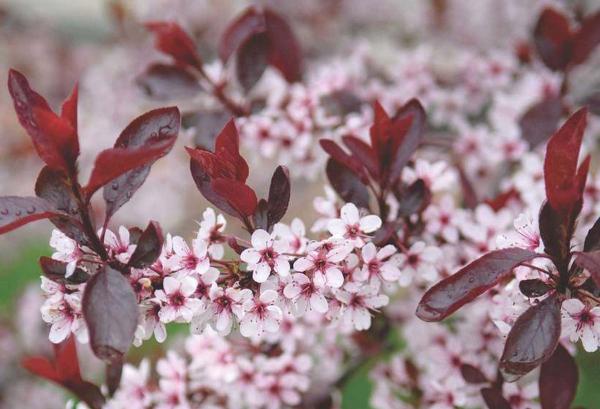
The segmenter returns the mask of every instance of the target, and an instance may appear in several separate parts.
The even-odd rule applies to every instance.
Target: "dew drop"
[[[119,183],[117,182],[113,182],[111,186],[113,190],[118,190],[119,188]]]
[[[1,210],[0,213],[0,214],[4,215],[8,215],[9,214],[9,210],[6,208],[5,208]]]
[[[127,193],[126,191],[126,196],[129,200],[132,196],[132,192],[128,191]]]
[[[28,207],[26,211],[27,211],[28,214],[33,214],[36,210],[35,206],[32,206]]]
[[[22,213],[21,210],[17,210],[15,213],[16,216],[21,216]]]
[[[475,277],[469,277],[468,282],[471,284],[475,282]]]

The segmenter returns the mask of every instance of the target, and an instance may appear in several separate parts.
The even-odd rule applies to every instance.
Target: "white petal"
[[[381,219],[378,216],[374,215],[369,215],[362,218],[361,217],[360,224],[360,230],[366,233],[370,233],[373,232],[377,230],[381,227],[382,223]]]
[[[284,296],[287,298],[292,299],[296,297],[300,294],[301,290],[300,286],[293,282],[286,285],[283,292],[284,292]]]
[[[379,250],[377,254],[377,258],[381,260],[385,259],[391,256],[397,252],[396,247],[393,245],[389,244]]]
[[[261,229],[258,229],[253,232],[251,239],[251,243],[254,248],[260,250],[265,248],[267,243],[271,238],[270,234],[266,231]]]
[[[342,220],[338,219],[331,219],[327,224],[327,228],[331,235],[337,237],[343,237],[346,232],[346,225]]]
[[[271,272],[271,267],[265,262],[263,262],[256,265],[253,274],[253,278],[255,282],[261,283],[265,282],[269,276]]]
[[[327,284],[333,288],[339,288],[343,285],[344,281],[344,277],[342,273],[338,268],[333,267],[326,269],[326,272]]]
[[[240,255],[240,259],[245,262],[249,264],[255,264],[259,262],[261,258],[261,254],[253,248],[248,248],[243,251]]]
[[[572,298],[573,299],[569,299],[565,300],[562,304],[562,307],[565,311],[571,315],[575,315],[581,312],[585,307],[583,303],[578,299]]]
[[[284,277],[288,275],[289,275],[290,267],[289,263],[286,257],[279,256],[275,261],[274,266],[275,273],[276,271],[280,276]]]
[[[342,208],[340,212],[341,218],[347,224],[355,224],[359,222],[359,213],[357,208],[354,204],[350,203],[346,203]]]
[[[354,310],[353,315],[353,319],[356,330],[364,330],[368,329],[371,325],[371,316],[368,310],[364,308],[359,308]]]
[[[163,287],[166,294],[171,294],[179,290],[181,284],[176,278],[168,276],[170,277],[166,277],[163,281]]]
[[[362,247],[361,251],[362,259],[367,263],[374,259],[376,257],[377,253],[375,245],[373,243],[369,242],[363,247]]]
[[[310,300],[310,304],[313,309],[318,312],[323,314],[327,312],[328,308],[328,304],[326,298],[320,293],[315,293],[311,295]]]
[[[278,296],[277,292],[273,290],[266,290],[261,293],[260,297],[260,301],[264,303],[268,304],[272,303],[277,300]]]
[[[63,341],[67,338],[70,333],[71,327],[71,321],[68,319],[64,319],[54,323],[51,327],[49,335],[49,340],[53,343],[57,344]]]
[[[194,293],[196,289],[197,285],[197,284],[196,280],[192,277],[189,276],[182,279],[180,291],[184,296],[188,297]]]
[[[301,272],[303,272],[308,270],[314,267],[314,263],[309,258],[301,257],[303,258],[299,258],[294,262],[293,266],[294,270]]]
[[[187,244],[183,238],[178,236],[174,236],[172,240],[173,249],[176,254],[180,256],[184,256],[190,254],[191,252],[188,245]]]
[[[240,333],[245,337],[249,337],[253,336],[257,334],[257,327],[256,322],[252,320],[247,315],[240,323]]]

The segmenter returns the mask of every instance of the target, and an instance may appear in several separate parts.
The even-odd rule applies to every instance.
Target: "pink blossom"
[[[194,278],[189,276],[178,278],[170,276],[163,279],[163,290],[156,290],[155,295],[156,299],[161,302],[162,306],[159,312],[159,317],[162,322],[167,323],[178,320],[182,320],[186,322],[190,322],[194,314],[200,307],[201,301],[195,298],[191,298],[195,291],[197,286],[197,282]]]
[[[361,217],[356,206],[351,203],[347,203],[342,208],[340,212],[340,218],[336,219],[330,220],[328,224],[328,229],[333,237],[348,239],[355,247],[362,247],[365,243],[365,238],[367,234],[372,233],[381,227],[382,221],[377,215],[369,215]]]
[[[282,276],[288,275],[290,270],[289,261],[289,257],[284,254],[288,251],[287,243],[282,240],[275,240],[273,234],[270,234],[264,230],[259,229],[253,232],[251,240],[252,248],[245,249],[240,256],[240,259],[248,264],[248,268],[253,271],[253,278],[256,282],[261,283],[267,280],[272,271]]]
[[[292,275],[291,283],[287,284],[284,290],[284,295],[290,299],[294,299],[299,314],[305,313],[308,309],[312,309],[322,314],[326,313],[328,309],[328,304],[327,300],[323,294],[321,288],[316,286],[306,275],[300,273],[296,273]]]
[[[250,337],[262,334],[263,331],[272,332],[276,332],[279,328],[280,323],[282,319],[282,312],[280,308],[275,305],[279,294],[272,290],[266,290],[261,293],[259,297],[255,297],[244,302],[243,307],[245,311],[244,317],[240,320],[240,331],[243,336]]]
[[[600,342],[600,307],[597,306],[592,308],[585,305],[579,300],[574,298],[566,300],[562,303],[563,316],[562,327],[564,334],[568,336],[572,342],[576,342],[581,339],[584,349],[588,352],[593,352],[597,350]]]
[[[344,305],[342,319],[347,325],[351,324],[358,331],[368,329],[371,325],[371,310],[376,310],[388,304],[389,298],[385,295],[378,293],[378,286],[369,285],[363,287],[356,292],[350,292],[342,290],[336,291],[336,298],[340,300]]]

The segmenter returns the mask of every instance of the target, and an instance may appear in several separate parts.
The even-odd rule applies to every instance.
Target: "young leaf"
[[[522,263],[538,257],[537,253],[529,250],[518,248],[507,248],[490,252],[477,259],[461,269],[456,273],[436,284],[425,293],[417,307],[416,314],[419,318],[425,321],[441,321],[466,304],[493,287],[501,280],[509,275],[513,269]]]
[[[345,166],[334,159],[330,158],[327,162],[326,168],[326,172],[330,185],[344,201],[353,203],[358,207],[369,209],[369,193],[366,186],[362,182],[352,171]]]
[[[268,218],[267,230],[270,228],[282,219],[286,212],[289,204],[291,188],[288,169],[283,166],[278,166],[275,171],[272,177],[268,195],[267,220]]]
[[[236,50],[253,35],[257,33],[264,32],[266,29],[264,14],[255,7],[249,7],[237,18],[230,24],[222,35],[220,40],[218,53],[221,61],[225,63]]]
[[[302,54],[300,45],[287,21],[281,16],[273,10],[266,8],[264,14],[266,28],[269,44],[268,60],[269,64],[279,70],[285,79],[289,82],[300,81],[302,73]]]
[[[351,152],[353,157],[357,159],[368,171],[371,176],[376,180],[379,178],[379,167],[378,160],[375,153],[367,143],[355,136],[348,135],[341,138],[346,146]]]
[[[561,212],[567,210],[582,198],[581,178],[577,168],[579,153],[586,124],[587,110],[583,108],[572,115],[550,139],[547,146],[544,164],[544,175],[547,198],[554,210]]]
[[[28,223],[38,220],[49,218],[60,213],[52,208],[52,206],[46,200],[35,197],[0,196],[0,235],[8,232]]]
[[[597,250],[600,250],[600,218],[598,218],[594,224],[587,233],[584,244],[584,252],[589,252]]]
[[[396,152],[391,166],[389,179],[392,183],[399,178],[404,167],[415,152],[422,141],[425,132],[426,124],[426,114],[424,109],[420,102],[415,99],[411,99],[398,111],[392,120],[392,126],[391,130],[393,133],[392,138],[398,138]],[[406,126],[410,126],[407,131]]]
[[[113,181],[115,182],[104,190],[104,197],[107,203],[107,213],[109,217],[124,204],[146,179],[147,173],[143,171],[129,172],[144,166],[151,166],[156,160],[165,155],[172,149],[179,131],[180,116],[179,110],[175,107],[152,110],[133,120],[122,132],[115,143],[115,147],[102,151],[97,157],[88,184],[85,188],[87,198],[91,197],[95,191]]]
[[[145,268],[153,264],[160,255],[163,244],[163,235],[159,224],[152,220],[139,238],[136,247],[127,265],[138,268]]]
[[[269,49],[269,42],[266,33],[256,33],[248,38],[238,49],[236,63],[236,72],[237,80],[246,92],[252,89],[262,76],[267,66],[267,60]]]
[[[500,369],[505,379],[510,382],[516,380],[529,372],[550,358],[557,347],[561,331],[561,322],[560,303],[554,293],[536,305],[531,307],[517,319],[508,336],[500,362]]]
[[[44,275],[51,280],[58,283],[69,284],[80,284],[85,282],[89,279],[89,275],[83,270],[77,267],[74,271],[68,278],[66,277],[67,263],[44,256],[39,259],[40,266]]]
[[[214,191],[211,185],[212,178],[202,165],[201,165],[192,157],[190,160],[190,170],[193,179],[198,189],[204,197],[207,200],[222,211],[237,218],[238,214],[237,211],[229,204],[227,200]]]
[[[229,205],[235,210],[238,216],[244,217],[248,217],[253,215],[257,205],[257,198],[255,192],[248,186],[241,182],[235,180],[222,178],[217,178],[211,181],[211,186],[214,192],[226,200]]]
[[[570,56],[571,34],[568,18],[556,10],[548,7],[543,10],[534,29],[534,42],[540,57],[546,66],[553,70],[561,70],[565,69],[569,61]]]
[[[532,149],[544,142],[554,133],[557,128],[562,112],[562,104],[561,99],[557,96],[550,96],[534,104],[524,113],[519,122],[522,137],[527,141]]]
[[[197,78],[187,70],[177,65],[170,65],[158,63],[152,65],[136,79],[136,83],[144,90],[145,94],[152,98],[159,100],[171,100],[181,98],[191,98],[197,96],[202,90]]]
[[[421,179],[418,179],[410,185],[403,192],[399,192],[397,196],[398,200],[398,216],[405,217],[418,213],[427,207],[431,198],[431,193],[425,182]]]
[[[512,409],[512,407],[508,401],[503,397],[502,393],[501,388],[495,387],[488,387],[486,388],[482,388],[480,392],[488,409]]]
[[[76,129],[72,123],[73,117],[71,106],[77,103],[70,98],[67,104],[68,119],[59,117],[53,112],[44,98],[30,88],[29,84],[24,75],[15,70],[9,70],[8,85],[10,94],[14,102],[14,107],[20,122],[31,138],[38,155],[47,165],[56,170],[69,171],[73,170],[75,166],[75,161],[79,152],[79,148]]]
[[[96,355],[107,362],[113,362],[121,359],[128,350],[133,340],[138,320],[138,308],[135,294],[128,280],[119,272],[106,265],[105,269],[94,275],[87,283],[82,302],[83,315],[89,330],[91,347]]]
[[[576,393],[578,381],[578,370],[577,365],[574,359],[571,355],[560,343],[551,357],[542,364],[539,380],[539,384],[540,398],[542,409],[570,409]]]
[[[550,255],[559,269],[563,271],[567,269],[568,265],[570,250],[570,242],[574,231],[576,214],[579,212],[580,206],[562,215],[553,209],[549,202],[545,202],[540,209],[539,220],[540,235],[544,244],[544,250],[546,254]]]
[[[195,43],[185,31],[175,22],[160,22],[149,22],[145,24],[146,28],[155,34],[155,47],[159,50],[171,56],[178,64],[191,66],[198,69],[202,69],[202,61],[197,51]]]
[[[349,170],[361,180],[363,184],[368,184],[368,177],[365,171],[363,164],[357,157],[352,156],[347,153],[335,142],[329,139],[320,139],[319,142],[324,151],[331,156],[331,158]]]
[[[478,384],[490,382],[487,378],[481,371],[481,370],[474,366],[469,364],[462,364],[460,367],[461,374],[464,379],[467,383],[474,384]]]

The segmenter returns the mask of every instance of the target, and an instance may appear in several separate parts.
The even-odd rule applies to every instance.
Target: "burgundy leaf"
[[[74,130],[78,130],[78,85],[75,85],[70,96],[64,101],[61,107],[61,117],[70,123]],[[74,147],[77,155],[79,154],[79,143],[77,137],[74,142],[75,143]]]
[[[596,91],[586,96],[583,101],[582,105],[586,105],[591,112],[596,115],[600,115],[600,91]]]
[[[539,223],[540,235],[544,244],[544,249],[545,253],[551,256],[557,266],[561,270],[567,270],[570,251],[570,242],[574,232],[576,216],[580,209],[580,205],[567,213],[561,214],[553,209],[549,203],[545,202],[541,208],[539,216]]]
[[[410,185],[407,189],[397,196],[398,200],[398,216],[404,217],[421,212],[428,206],[431,198],[431,193],[425,182],[421,179],[418,179]]]
[[[331,158],[349,170],[361,180],[363,184],[368,184],[368,177],[362,164],[357,158],[352,156],[347,153],[335,142],[329,139],[320,139],[319,142],[324,151],[329,154]]]
[[[107,362],[113,362],[122,358],[129,348],[133,340],[138,320],[138,309],[136,296],[128,280],[119,272],[106,265],[105,269],[94,275],[87,283],[82,301],[83,314],[89,330],[91,347],[96,355]]]
[[[583,63],[595,49],[600,42],[600,11],[598,11],[594,14],[586,18],[577,32],[573,35],[573,46],[571,60],[571,64],[575,64],[575,65]]]
[[[482,373],[480,369],[472,365],[468,364],[462,364],[460,367],[461,374],[464,379],[467,383],[476,384],[485,383],[489,382],[486,376]]]
[[[584,252],[589,252],[597,250],[600,250],[600,218],[598,218],[594,224],[587,233],[584,244]]]
[[[583,108],[572,115],[550,139],[547,146],[544,167],[544,175],[547,198],[553,208],[558,211],[567,210],[582,198],[581,174],[585,165],[585,161],[578,173],[577,165],[579,153],[586,124],[587,110]]]
[[[202,90],[197,78],[183,67],[176,65],[170,65],[158,63],[152,65],[136,79],[136,83],[144,90],[145,94],[152,98],[159,100],[170,100],[184,98],[191,98],[197,96]]]
[[[369,209],[369,193],[367,188],[357,176],[349,169],[337,161],[330,158],[327,163],[326,168],[326,172],[329,182],[338,195],[346,202],[354,203],[357,207]]]
[[[530,298],[534,298],[542,296],[546,294],[552,287],[545,282],[539,279],[527,279],[519,282],[519,288],[522,294]]]
[[[426,114],[424,109],[420,102],[415,99],[411,99],[405,105],[401,107],[392,120],[392,126],[393,138],[398,138],[398,146],[395,150],[395,156],[393,160],[390,172],[390,182],[393,182],[399,178],[404,167],[415,152],[422,141],[426,126]],[[411,126],[405,131],[407,125]]]
[[[83,270],[77,267],[71,276],[67,278],[64,276],[66,275],[67,263],[44,256],[39,259],[40,266],[44,275],[51,280],[58,283],[67,284],[80,284],[85,282],[89,279],[89,275]]]
[[[534,148],[547,140],[556,130],[562,114],[562,103],[560,97],[556,96],[550,96],[534,104],[524,113],[519,122],[522,137],[529,143],[530,148]]]
[[[239,134],[237,128],[233,119],[230,119],[225,125],[217,137],[215,143],[215,155],[222,161],[226,161],[232,164],[236,171],[235,177],[238,181],[245,182],[249,173],[249,169],[246,162],[239,152]]]
[[[539,256],[535,252],[519,248],[507,248],[490,252],[477,259],[461,269],[456,273],[436,284],[425,293],[418,306],[416,313],[419,318],[425,321],[441,321],[466,304],[493,287],[501,280],[509,275],[516,266]]]
[[[76,104],[76,92],[66,103],[65,117],[59,117],[53,112],[43,97],[30,88],[29,84],[24,75],[15,70],[10,70],[8,81],[9,92],[14,102],[14,107],[20,122],[31,138],[37,153],[44,162],[53,169],[67,171],[74,169],[76,159],[79,152],[79,146],[77,138],[76,125],[72,123],[74,118],[73,111]]]
[[[510,382],[514,381],[531,371],[551,357],[557,347],[561,331],[561,321],[560,304],[555,293],[537,304],[531,307],[517,319],[508,336],[500,362],[500,369],[505,379]]]
[[[467,208],[472,209],[476,207],[479,202],[475,189],[471,181],[466,174],[462,166],[457,162],[456,166],[459,173],[460,182],[464,204]]]
[[[231,207],[236,211],[239,216],[244,217],[248,217],[253,215],[257,205],[257,198],[255,192],[248,186],[241,182],[230,179],[219,178],[212,180],[211,185],[213,191],[226,200]]]
[[[291,188],[288,169],[283,166],[278,166],[275,171],[271,179],[268,197],[268,208],[267,212],[268,216],[267,230],[282,219],[286,212],[289,204]]]
[[[287,21],[281,16],[271,9],[267,8],[264,12],[264,16],[266,25],[266,32],[269,42],[269,48],[268,61],[270,65],[278,69],[286,80],[290,82],[300,81],[302,73],[302,54],[300,45]]]
[[[260,199],[256,207],[253,217],[255,229],[261,229],[269,231],[270,229],[268,222],[268,202],[264,199]]]
[[[232,207],[226,199],[222,197],[214,191],[211,185],[211,177],[205,170],[202,165],[201,165],[192,158],[190,161],[190,170],[194,181],[198,189],[204,197],[207,200],[222,211],[230,215],[237,217],[238,215],[237,211]]]
[[[569,409],[575,397],[578,381],[578,369],[575,360],[565,348],[559,344],[551,357],[542,364],[539,380],[539,384],[540,398],[542,409]]]
[[[185,114],[182,118],[182,124],[186,129],[193,128],[195,133],[194,136],[194,145],[199,148],[206,150],[214,151],[216,137],[225,125],[230,119],[230,115],[224,111],[202,111],[189,114]]]
[[[238,49],[236,61],[236,72],[237,80],[246,92],[252,89],[262,76],[267,66],[267,59],[269,51],[269,42],[266,33],[255,33],[246,40]]]
[[[138,268],[145,268],[153,264],[160,255],[162,250],[163,242],[163,235],[159,224],[152,220],[138,239],[136,248],[130,258],[128,265]]]
[[[116,360],[118,361],[108,363],[106,366],[106,384],[109,392],[109,396],[113,396],[116,391],[120,386],[123,369],[123,360]]]
[[[590,274],[596,285],[600,288],[600,250],[597,250],[589,252],[580,252],[576,253],[575,262],[578,266],[587,270]]]
[[[328,116],[333,116],[342,117],[355,112],[360,112],[364,101],[351,91],[343,89],[341,89],[321,97],[319,105],[323,107]]]
[[[174,144],[179,131],[180,115],[178,109],[174,108],[163,108],[150,111],[133,120],[122,132],[115,143],[115,148],[139,148],[163,140],[168,144],[165,154],[169,152]],[[131,170],[116,178],[110,185],[106,185],[103,191],[103,197],[107,205],[106,212],[108,220],[123,204],[125,204],[145,181],[150,171],[150,167],[155,162],[151,162],[145,165]]]
[[[169,55],[178,63],[184,65],[188,65],[198,69],[202,69],[202,61],[197,51],[195,43],[187,33],[175,22],[160,22],[149,22],[145,24],[146,28],[155,34],[155,47],[164,53]]]
[[[503,397],[501,389],[496,387],[489,387],[487,388],[482,388],[480,391],[488,409],[512,409],[510,403]]]
[[[371,176],[376,180],[379,176],[379,167],[376,155],[369,145],[357,137],[351,135],[347,135],[342,138],[345,145],[350,150],[352,154],[369,172]]]
[[[493,198],[484,200],[484,202],[492,208],[496,212],[504,208],[513,200],[519,200],[520,196],[519,192],[516,189],[512,188],[499,194]]]
[[[571,33],[568,18],[556,10],[548,7],[543,10],[538,20],[534,30],[534,42],[540,57],[546,66],[553,70],[561,70],[565,69],[569,61],[570,55]]]
[[[49,218],[60,213],[52,208],[52,206],[46,200],[35,197],[0,196],[0,234],[6,233],[23,225],[37,220]]]
[[[244,11],[244,13],[234,20],[227,28],[221,37],[219,47],[219,56],[222,62],[226,62],[235,51],[249,38],[256,33],[264,32],[266,28],[265,19],[263,13],[259,11],[256,7],[250,7]]]

